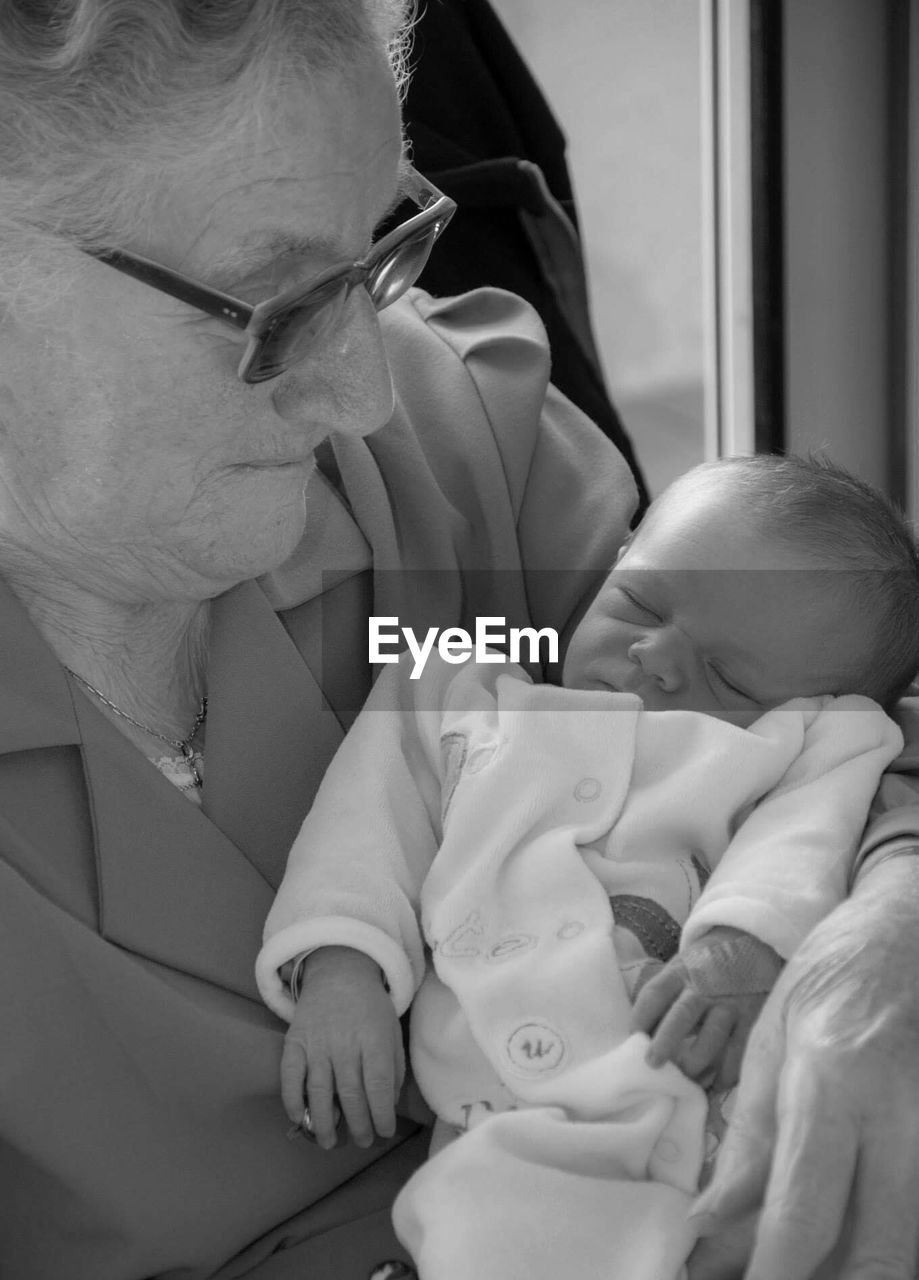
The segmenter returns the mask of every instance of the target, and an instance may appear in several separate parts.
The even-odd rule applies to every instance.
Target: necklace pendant
[[[205,721],[207,712],[207,697],[202,697],[194,723],[188,735],[181,741],[169,737],[139,721],[121,709],[86,679],[65,665],[64,669],[80,684],[99,699],[112,713],[141,731],[154,737],[182,755],[192,777],[194,786],[199,789],[203,786],[201,767],[203,760],[201,753],[193,748],[192,743],[199,730]]]
[[[194,750],[190,743],[186,740],[180,744],[183,757],[192,777],[195,786],[200,789],[203,785],[203,779],[201,774],[199,765],[200,759],[199,753]]]

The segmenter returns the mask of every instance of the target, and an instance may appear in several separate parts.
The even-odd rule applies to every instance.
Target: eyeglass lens
[[[382,310],[399,297],[417,280],[428,258],[439,229],[436,224],[432,227],[424,228],[398,245],[394,251],[386,255],[372,268],[366,287],[377,310]]]
[[[380,311],[402,296],[421,274],[439,230],[437,223],[423,228],[399,243],[372,266],[364,281],[355,280],[353,275],[339,277],[311,292],[300,302],[294,302],[286,309],[276,314],[263,334],[255,361],[245,375],[248,382],[260,382],[279,375],[306,355],[310,347],[338,324],[347,298],[356,283],[363,283],[376,309]]]
[[[308,349],[339,322],[350,288],[347,277],[333,280],[325,286],[309,294],[302,303],[295,302],[272,318],[270,325],[263,334],[254,366],[248,371],[247,379],[252,382],[268,380],[278,375],[307,354]]]

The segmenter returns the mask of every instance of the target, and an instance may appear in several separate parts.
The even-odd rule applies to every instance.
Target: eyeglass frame
[[[249,338],[236,374],[244,383],[255,384],[279,376],[296,361],[266,378],[249,378],[249,372],[256,364],[263,339],[270,336],[270,324],[293,305],[302,305],[310,295],[340,278],[350,289],[366,282],[376,266],[396,248],[420,230],[434,227],[431,245],[439,238],[457,208],[456,203],[408,164],[402,174],[401,189],[404,195],[419,206],[419,212],[398,225],[373,245],[363,258],[326,269],[304,284],[298,284],[253,305],[145,257],[119,249],[102,249],[91,254],[95,259],[148,286],[242,331]],[[404,289],[376,309],[382,310],[404,293]]]

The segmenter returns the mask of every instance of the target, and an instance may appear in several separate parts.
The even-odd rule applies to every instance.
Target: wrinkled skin
[[[917,1274],[919,1226],[919,857],[891,858],[869,872],[852,897],[820,924],[788,963],[751,1036],[742,1070],[736,1108],[712,1181],[695,1206],[703,1236],[689,1267],[691,1280],[905,1280]],[[761,1207],[758,1222],[749,1215]]]

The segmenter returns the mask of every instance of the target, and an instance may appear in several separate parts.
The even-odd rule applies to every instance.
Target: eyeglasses
[[[434,244],[455,212],[456,204],[410,167],[402,184],[407,195],[421,211],[399,225],[374,244],[366,256],[354,263],[331,267],[306,284],[297,285],[254,306],[147,259],[119,250],[107,250],[94,255],[102,262],[245,333],[248,341],[237,372],[244,383],[255,384],[274,378],[305,358],[311,346],[336,327],[352,290],[363,285],[378,312],[402,296],[419,277]]]

